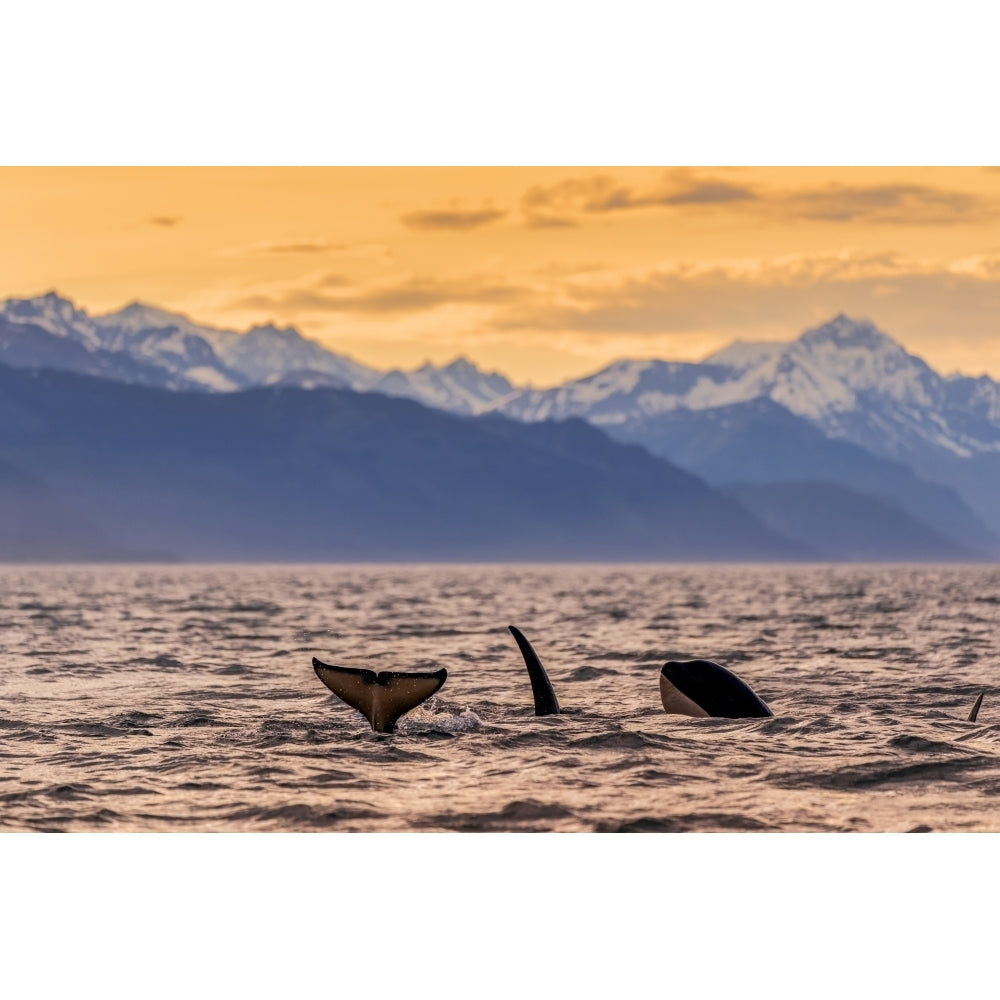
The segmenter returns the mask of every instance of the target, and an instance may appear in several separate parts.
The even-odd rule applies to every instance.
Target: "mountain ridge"
[[[466,418],[386,395],[343,390],[264,387],[228,393],[182,392],[57,371],[23,371],[0,365],[0,461],[39,484],[56,503],[123,551],[154,550],[197,561],[783,561],[807,558],[807,550],[770,530],[735,501],[638,446],[619,444],[582,420],[527,425],[499,415]]]
[[[623,441],[643,444],[660,456],[683,465],[688,458],[666,444],[670,424],[687,423],[696,437],[708,432],[716,436],[733,408],[763,399],[810,425],[828,441],[855,445],[876,458],[910,468],[917,497],[913,502],[900,489],[901,475],[887,466],[874,478],[893,483],[888,492],[880,487],[871,496],[894,503],[965,547],[978,538],[981,550],[996,551],[1000,509],[993,499],[1000,490],[1000,384],[985,376],[941,375],[867,320],[854,320],[841,313],[791,341],[735,341],[699,362],[619,360],[590,375],[542,391],[514,385],[503,374],[484,372],[463,357],[441,366],[428,363],[409,371],[376,371],[307,339],[293,327],[260,324],[243,333],[197,324],[185,316],[134,300],[120,310],[92,317],[53,291],[32,299],[9,299],[0,304],[0,360],[21,367],[55,368],[178,391],[232,392],[267,385],[315,389],[340,388],[412,399],[445,412],[464,414],[498,413],[525,422],[580,417]],[[807,452],[787,456],[782,476],[789,480],[822,479],[852,489],[865,488],[853,473],[823,475]],[[736,470],[713,469],[712,482],[722,483],[746,477]],[[952,490],[961,500],[930,501],[930,486]],[[749,450],[764,459],[766,439],[751,441],[737,428]],[[700,475],[705,471],[697,455],[688,467]]]

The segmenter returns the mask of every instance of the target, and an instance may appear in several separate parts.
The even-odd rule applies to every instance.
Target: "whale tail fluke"
[[[968,717],[968,721],[975,722],[977,718],[983,699],[985,692],[981,692],[976,701]]]
[[[552,714],[560,714],[559,704],[546,672],[531,644],[517,627],[510,625],[509,630],[517,643],[525,662],[532,688],[536,716]]]
[[[325,664],[313,657],[313,666],[318,677],[337,697],[363,714],[369,721],[374,732],[393,733],[398,720],[441,688],[447,677],[447,671],[443,668],[435,672],[409,673],[387,671],[376,673],[372,670],[348,668]]]

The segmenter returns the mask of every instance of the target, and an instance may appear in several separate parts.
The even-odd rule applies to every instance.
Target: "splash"
[[[476,731],[482,728],[482,720],[475,712],[467,708],[459,710],[456,706],[448,706],[432,700],[404,716],[397,725],[397,733],[410,736],[433,732],[451,735]]]

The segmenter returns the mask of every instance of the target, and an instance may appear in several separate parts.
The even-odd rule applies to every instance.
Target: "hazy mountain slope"
[[[56,497],[43,482],[0,459],[0,562],[88,562],[129,561],[157,558],[153,553],[130,550],[111,541],[106,534]]]
[[[820,481],[843,486],[896,507],[962,548],[978,553],[1000,555],[1000,541],[953,489],[920,479],[905,465],[875,455],[850,442],[826,438],[817,427],[767,398],[701,412],[682,409],[608,429],[614,437],[640,444],[715,485],[737,482],[760,483],[797,480]]]
[[[726,491],[769,526],[819,553],[830,561],[963,562],[977,557],[898,509],[879,500],[827,482],[778,482],[761,484],[739,484],[727,487]]]
[[[939,452],[930,454],[911,456],[910,463],[919,474],[936,482],[951,484],[973,511],[996,533],[1000,533],[1000,455],[992,453],[980,454],[965,458],[956,455]]]
[[[583,422],[527,425],[501,418],[458,418],[403,399],[333,390],[266,389],[220,394],[159,391],[56,372],[27,373],[0,367],[0,457],[44,480],[62,501],[128,547],[164,549],[190,559],[328,560],[335,559],[733,560],[791,558],[803,552],[762,525],[735,502],[639,447],[619,445]]]

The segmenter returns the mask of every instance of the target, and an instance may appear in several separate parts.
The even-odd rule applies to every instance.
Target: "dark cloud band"
[[[420,230],[451,230],[466,231],[484,227],[500,220],[505,216],[506,212],[490,208],[477,210],[431,210],[410,212],[401,216],[401,220],[408,228]]]

